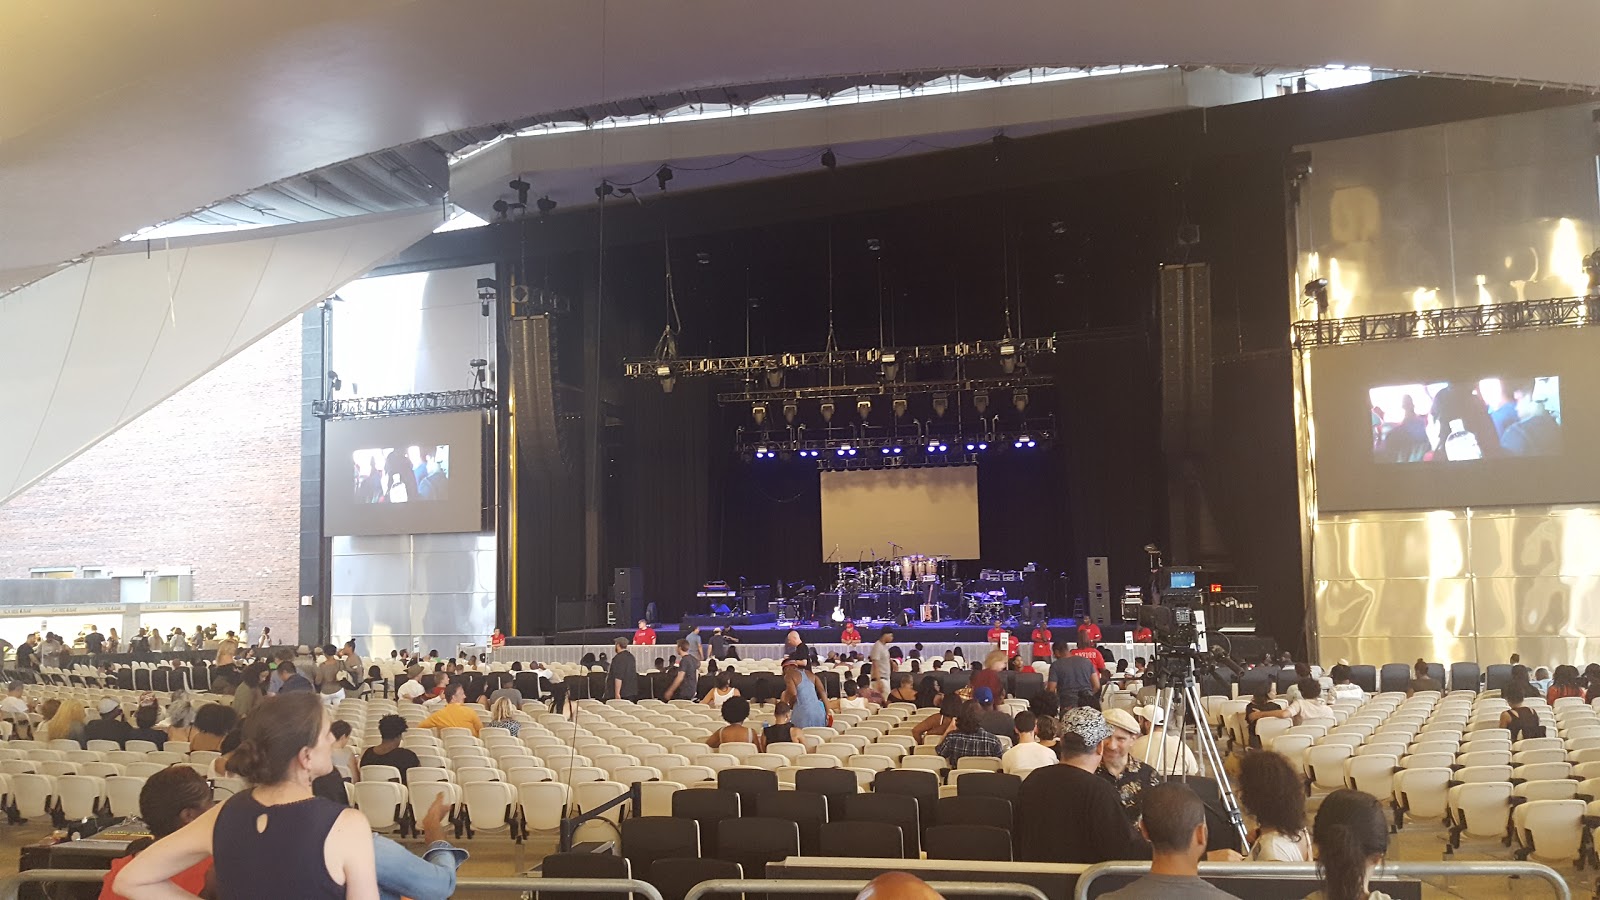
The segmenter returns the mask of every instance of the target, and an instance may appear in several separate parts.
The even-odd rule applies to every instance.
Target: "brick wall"
[[[298,632],[298,552],[301,400],[300,321],[295,319],[140,417],[0,508],[0,577],[26,577],[32,566],[191,566],[196,600],[250,600],[252,635],[267,624],[286,641]]]

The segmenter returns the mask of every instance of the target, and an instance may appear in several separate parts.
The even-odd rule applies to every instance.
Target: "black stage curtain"
[[[636,565],[643,570],[645,601],[656,603],[661,620],[674,620],[690,609],[698,586],[709,576],[715,522],[712,513],[719,491],[712,468],[727,464],[728,447],[711,445],[715,384],[709,379],[680,379],[671,393],[664,393],[655,382],[630,381],[626,385],[630,414],[625,426],[621,464],[626,520],[623,530],[626,550],[619,565]]]

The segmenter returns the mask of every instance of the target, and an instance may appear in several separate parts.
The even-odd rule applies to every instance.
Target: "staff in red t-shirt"
[[[657,642],[657,637],[656,633],[646,620],[642,619],[638,621],[637,629],[631,642],[636,645],[647,646],[655,645]]]
[[[503,647],[505,642],[505,637],[499,628],[495,628],[490,638],[489,643],[491,649],[499,649]]]
[[[1078,627],[1077,634],[1078,638],[1077,647],[1071,651],[1071,655],[1087,659],[1094,663],[1097,669],[1103,672],[1106,670],[1106,661],[1096,645],[1099,639],[1100,629],[1092,623],[1084,623]]]
[[[840,635],[840,642],[845,645],[853,647],[858,646],[861,642],[861,637],[853,621],[854,620],[846,620]]]
[[[1041,624],[1035,626],[1031,634],[1032,648],[1032,660],[1037,661],[1049,661],[1052,657],[1051,647],[1052,641],[1052,633],[1046,624]]]

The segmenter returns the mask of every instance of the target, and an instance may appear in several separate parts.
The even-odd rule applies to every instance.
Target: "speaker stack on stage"
[[[1102,626],[1116,621],[1113,617],[1112,600],[1109,582],[1108,558],[1103,556],[1091,556],[1086,559],[1086,581],[1089,603],[1089,616],[1093,622]]]
[[[640,620],[648,618],[643,595],[643,582],[642,569],[635,567],[618,567],[613,570],[613,579],[611,595],[612,600],[608,608],[608,619],[612,625],[630,626]]]

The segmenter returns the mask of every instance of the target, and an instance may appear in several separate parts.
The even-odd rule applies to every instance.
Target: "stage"
[[[702,640],[708,639],[714,627],[731,627],[738,640],[737,650],[741,659],[777,659],[784,655],[787,633],[793,630],[824,659],[830,652],[846,653],[854,649],[865,656],[886,623],[856,623],[862,643],[854,648],[839,643],[840,626],[757,624],[741,624],[743,617],[687,616],[686,622],[700,623]],[[593,628],[561,632],[548,638],[508,637],[505,646],[493,656],[499,662],[577,662],[587,653],[610,653],[615,637],[633,637],[634,628]],[[895,624],[895,645],[905,655],[921,643],[925,668],[949,649],[959,647],[969,663],[981,658],[991,647],[987,640],[988,626],[960,622]],[[660,624],[656,628],[656,645],[636,650],[644,665],[649,665],[655,656],[667,657],[675,653],[675,643],[692,626]],[[1116,659],[1150,658],[1154,645],[1125,643],[1129,628],[1105,626],[1105,645]],[[1069,619],[1051,619],[1052,639],[1076,639],[1076,621]],[[1024,661],[1031,661],[1031,626],[1011,630],[1017,637]]]

